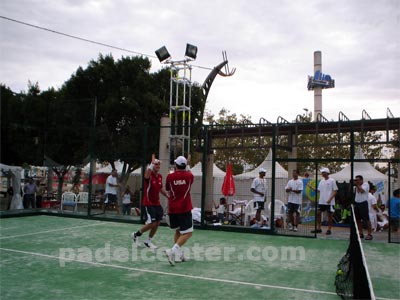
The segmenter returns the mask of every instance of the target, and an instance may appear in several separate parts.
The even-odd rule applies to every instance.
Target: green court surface
[[[336,295],[334,285],[336,266],[348,247],[348,241],[291,237],[201,230],[196,230],[184,249],[190,261],[170,266],[162,250],[173,245],[173,233],[168,227],[160,227],[154,241],[159,247],[155,252],[145,248],[135,248],[130,237],[131,232],[140,228],[138,224],[119,223],[47,216],[33,216],[0,219],[1,228],[0,245],[0,298],[5,299],[341,299]],[[372,241],[363,243],[366,259],[377,299],[400,299],[400,245]]]

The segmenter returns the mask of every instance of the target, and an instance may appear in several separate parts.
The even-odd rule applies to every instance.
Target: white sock
[[[172,253],[174,253],[180,250],[180,246],[178,244],[174,244],[174,245],[171,250]]]

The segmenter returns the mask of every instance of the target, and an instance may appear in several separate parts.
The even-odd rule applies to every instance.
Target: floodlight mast
[[[169,163],[172,165],[175,158],[180,155],[188,157],[190,153],[191,123],[191,111],[192,107],[191,103],[192,97],[192,67],[189,63],[197,58],[197,47],[190,44],[186,44],[185,60],[174,61],[165,46],[162,47],[156,51],[156,55],[161,63],[168,64],[170,65],[170,102],[169,117],[171,126],[169,140]]]

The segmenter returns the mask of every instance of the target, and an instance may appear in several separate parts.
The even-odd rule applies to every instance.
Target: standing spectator
[[[225,212],[227,211],[228,207],[225,197],[222,197],[221,196],[219,205],[216,205],[215,201],[213,199],[214,206],[217,211],[217,215],[218,221],[219,222],[222,224],[224,223],[225,219]]]
[[[106,208],[106,207],[110,206],[114,206],[118,214],[119,212],[117,198],[117,188],[118,190],[117,176],[118,174],[116,169],[113,169],[111,175],[108,176],[106,180],[105,197],[105,203],[104,212]]]
[[[132,239],[133,239],[137,246],[141,246],[139,238],[142,234],[149,230],[150,230],[148,238],[144,243],[145,246],[152,249],[158,248],[152,243],[152,239],[156,233],[160,223],[163,217],[164,212],[160,202],[160,193],[167,197],[168,197],[167,192],[163,189],[162,180],[162,175],[159,173],[161,161],[155,158],[154,153],[152,156],[152,161],[150,165],[147,169],[144,175],[144,185],[143,202],[144,210],[146,217],[145,225],[141,229],[136,232],[131,234]]]
[[[27,185],[26,183],[24,187],[24,192],[23,205],[25,209],[28,209],[29,207],[34,208],[36,208],[36,197],[37,187],[32,178],[30,178],[29,177]]]
[[[165,251],[170,264],[174,265],[176,261],[186,261],[181,248],[192,235],[193,229],[193,223],[191,211],[193,207],[190,193],[194,178],[193,174],[189,171],[186,170],[187,162],[186,157],[180,156],[175,159],[175,172],[168,175],[166,179],[166,189],[169,193],[168,204],[168,212],[171,229],[175,230],[174,241],[175,243],[172,248]]]
[[[254,179],[251,185],[250,191],[255,194],[254,195],[254,208],[257,208],[255,217],[257,221],[261,221],[261,211],[264,210],[264,207],[266,199],[267,188],[266,179],[264,178],[266,174],[266,170],[264,168],[260,168],[259,171],[259,177]]]
[[[372,240],[373,238],[371,230],[371,223],[369,217],[368,201],[369,189],[369,184],[363,181],[363,176],[357,175],[354,181],[356,191],[355,202],[355,210],[354,210],[358,228],[360,236],[360,238],[364,238],[362,223],[362,220],[366,225],[368,234],[365,240]]]
[[[397,189],[393,191],[393,197],[390,198],[389,207],[389,214],[391,229],[393,232],[397,232],[399,228],[400,218],[400,189]]]
[[[289,230],[297,231],[298,222],[300,213],[299,214],[299,209],[302,199],[303,181],[298,178],[298,170],[292,170],[292,179],[286,184],[285,190],[288,194],[288,203],[289,217],[289,221],[293,227]]]
[[[368,203],[369,217],[371,224],[371,229],[374,233],[377,229],[377,214],[379,210],[377,206],[377,200],[375,196],[374,195],[377,189],[375,185],[374,186],[372,182],[369,182],[369,186]]]
[[[322,168],[320,171],[323,177],[319,183],[318,188],[319,196],[317,214],[317,229],[310,232],[313,233],[322,233],[321,226],[321,221],[322,213],[326,211],[328,216],[328,229],[326,232],[327,236],[331,234],[332,222],[335,203],[335,197],[337,193],[338,189],[336,182],[333,178],[329,178],[330,170],[327,168]]]
[[[131,191],[129,186],[127,185],[125,188],[125,189],[121,195],[122,199],[122,215],[130,215],[131,213],[131,196],[133,196],[133,194]]]
[[[37,185],[36,202],[36,208],[41,208],[42,206],[41,201],[42,203],[43,196],[45,192],[45,185],[43,184],[41,184],[40,180],[37,180]]]

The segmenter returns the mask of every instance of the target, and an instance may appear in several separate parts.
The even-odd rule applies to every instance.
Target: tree
[[[75,73],[63,86],[61,91],[63,98],[88,98],[97,99],[96,129],[96,143],[95,156],[100,161],[109,161],[112,165],[117,158],[124,162],[123,177],[134,170],[150,157],[149,153],[158,153],[158,148],[160,117],[169,113],[169,89],[170,71],[166,68],[152,74],[150,73],[151,63],[147,58],[139,57],[124,57],[117,61],[111,56],[104,56],[100,55],[97,61],[91,61],[86,69],[80,68]],[[199,88],[195,86],[192,101],[192,109],[198,116],[200,107]]]
[[[5,86],[6,85],[0,84],[1,110],[1,162],[12,165],[21,165],[21,158],[18,152],[18,147],[20,144],[19,142],[17,147],[15,140],[23,140],[23,137],[18,136],[18,130],[20,127],[17,121],[21,119],[21,98],[16,95],[12,90]]]
[[[232,167],[233,174],[241,174],[246,166],[251,169],[259,165],[264,160],[268,153],[271,143],[271,138],[266,136],[260,137],[256,136],[248,137],[242,137],[226,138],[213,141],[213,146],[216,147],[214,160],[216,165],[225,171],[228,161]],[[209,124],[213,124],[215,128],[234,127],[241,127],[245,128],[249,125],[251,126],[255,125],[251,121],[251,117],[241,114],[239,119],[236,114],[231,114],[226,108],[222,108],[219,113],[217,120],[213,114],[206,112],[206,120]]]
[[[331,173],[339,172],[343,167],[344,163],[340,161],[333,161],[338,158],[345,158],[350,159],[350,149],[351,135],[347,132],[342,132],[340,133],[319,134],[314,133],[310,134],[300,134],[297,138],[297,151],[299,159],[333,159],[329,162],[329,166]],[[380,154],[384,145],[378,143],[382,140],[382,132],[378,132],[369,131],[367,132],[354,132],[354,141],[356,145],[360,145],[366,159],[380,158]],[[313,162],[299,162],[297,168],[301,170],[305,170],[309,169],[313,170],[315,166]],[[312,122],[312,112],[307,112],[301,116],[301,122]],[[287,142],[287,138],[283,138],[284,142],[283,143]],[[374,144],[373,148],[370,144]]]
[[[169,113],[169,104],[170,70],[166,68],[150,74],[151,62],[145,57],[123,57],[117,61],[110,55],[100,55],[98,59],[90,61],[86,68],[79,67],[76,71],[63,85],[59,90],[50,89],[42,92],[37,84],[29,83],[28,92],[17,94],[1,85],[2,109],[1,131],[2,139],[6,138],[8,142],[2,144],[2,162],[20,164],[24,163],[38,165],[45,164],[52,167],[59,179],[62,187],[63,176],[73,166],[80,166],[87,163],[90,156],[89,146],[91,138],[95,136],[95,147],[93,155],[99,161],[107,161],[113,164],[118,159],[124,162],[124,174],[127,175],[150,157],[150,153],[158,153],[160,117]],[[196,84],[192,89],[192,105],[193,119],[198,121],[201,107],[201,90]],[[95,102],[97,103],[96,120],[93,119]],[[95,122],[96,126],[94,136],[91,131]]]
[[[332,173],[342,170],[344,162],[340,161],[344,157],[350,159],[350,133],[344,132],[339,134],[337,133],[321,134],[323,133],[301,134],[298,135],[296,141],[293,145],[289,145],[289,138],[285,135],[279,135],[276,137],[277,143],[276,156],[278,161],[288,157],[285,147],[297,146],[297,168],[301,170],[314,170],[315,167],[314,160],[328,160],[330,169]],[[259,165],[265,158],[272,144],[271,137],[261,135],[252,137],[246,136],[222,138],[213,141],[213,147],[215,155],[214,159],[218,167],[224,170],[228,161],[233,165],[234,175],[243,172],[244,165],[250,169]],[[370,131],[366,132],[354,132],[354,142],[361,147],[366,159],[374,160],[381,157],[381,152],[384,145],[380,143],[383,133],[378,131]],[[218,120],[214,115],[207,113],[206,116],[207,121],[215,129],[246,127],[258,126],[258,124],[252,124],[250,116],[240,115],[241,119],[237,118],[236,114],[231,114],[224,108],[220,111]],[[312,122],[312,113],[310,112],[300,116],[300,122]],[[392,138],[393,144],[396,144],[396,131]],[[284,161],[279,162],[287,169],[288,163]]]
[[[54,93],[53,89],[45,93],[41,93],[38,83],[33,84],[29,82],[27,93],[23,92],[16,94],[9,89],[2,85],[1,87],[2,107],[2,118],[1,122],[2,134],[2,138],[5,142],[2,145],[2,162],[18,165],[22,165],[26,163],[36,165],[41,165],[43,161],[43,131],[45,116],[45,104],[42,95],[45,94]]]

